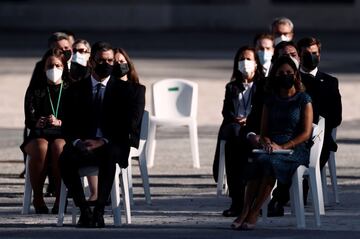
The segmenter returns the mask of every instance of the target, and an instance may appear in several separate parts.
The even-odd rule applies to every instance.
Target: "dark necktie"
[[[94,114],[95,124],[96,128],[100,128],[101,124],[102,110],[102,98],[103,92],[105,88],[101,83],[98,83],[96,86],[96,90],[94,100]]]

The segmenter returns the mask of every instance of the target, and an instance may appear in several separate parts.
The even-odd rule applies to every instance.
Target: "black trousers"
[[[231,207],[241,209],[243,205],[246,182],[244,173],[247,163],[248,150],[248,145],[245,139],[241,136],[240,131],[240,127],[236,124],[232,124],[224,126],[220,129],[214,160],[213,169],[213,174],[216,182],[217,179],[220,148],[220,139],[226,139],[225,150],[225,164],[227,180],[228,187],[229,191],[229,195],[232,199],[232,203]]]
[[[82,209],[88,206],[80,179],[79,170],[81,167],[90,166],[96,166],[99,168],[98,179],[98,195],[97,206],[99,210],[103,210],[108,199],[112,188],[116,167],[117,159],[112,156],[113,149],[109,145],[105,145],[90,152],[85,154],[81,152],[71,144],[66,144],[59,161],[62,178],[66,186],[73,197],[75,204]],[[127,156],[129,151],[127,150]]]

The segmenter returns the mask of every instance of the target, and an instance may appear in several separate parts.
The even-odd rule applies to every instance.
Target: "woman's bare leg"
[[[91,194],[88,200],[91,201],[96,201],[97,199],[98,190],[97,192],[98,186],[98,176],[87,176],[88,184],[89,184],[90,194]]]
[[[246,222],[250,224],[255,224],[258,218],[260,211],[261,208],[263,204],[267,199],[271,193],[272,189],[273,188],[275,183],[275,179],[272,177],[268,176],[263,178],[258,189],[258,194],[250,210],[246,219]]]
[[[29,142],[25,147],[26,153],[32,158],[29,162],[29,172],[25,173],[29,173],[31,185],[33,189],[34,195],[33,203],[35,207],[39,207],[45,205],[43,194],[43,188],[46,176],[47,164],[47,158],[46,158],[48,146],[48,141],[42,138],[37,138],[39,139],[34,139]]]
[[[245,221],[257,195],[259,187],[261,181],[257,179],[256,180],[252,180],[248,182],[245,189],[245,193],[243,209],[241,215],[235,219],[234,223],[232,225],[233,228],[237,228],[241,226],[241,224]]]
[[[65,140],[63,139],[55,139],[51,144],[51,157],[52,163],[51,165],[52,169],[52,173],[55,183],[55,197],[56,197],[55,201],[55,205],[57,205],[59,204],[59,200],[61,183],[61,175],[59,165],[59,158],[63,150],[63,148],[65,144]]]

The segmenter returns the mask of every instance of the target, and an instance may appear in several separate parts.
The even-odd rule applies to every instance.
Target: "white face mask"
[[[89,55],[87,54],[82,54],[78,52],[77,52],[72,56],[72,60],[71,61],[79,64],[83,66],[87,66],[88,58],[89,60]]]
[[[61,79],[62,73],[63,73],[63,69],[59,69],[59,68],[54,67],[52,68],[47,70],[46,73],[47,78],[52,82],[55,83],[60,79]]]
[[[284,35],[282,35],[280,36],[275,38],[274,41],[275,46],[279,44],[280,42],[284,41],[288,42],[292,40],[288,37]]]
[[[244,59],[246,60],[239,61],[238,65],[238,69],[244,76],[248,76],[252,74],[255,70],[256,65],[255,61]]]
[[[258,56],[261,64],[264,65],[268,62],[272,62],[271,61],[273,54],[273,52],[272,51],[264,50],[261,50],[257,51]]]

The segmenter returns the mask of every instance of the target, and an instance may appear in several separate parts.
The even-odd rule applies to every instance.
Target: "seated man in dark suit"
[[[318,39],[311,37],[305,37],[298,42],[298,48],[301,58],[300,70],[302,80],[307,92],[311,97],[313,101],[314,123],[318,123],[319,116],[323,116],[325,119],[325,130],[324,141],[320,159],[320,170],[324,167],[329,157],[331,151],[337,151],[337,145],[331,134],[333,129],[339,126],[342,120],[342,104],[338,84],[338,79],[319,70],[318,65],[320,61],[321,49],[321,44]],[[305,199],[308,191],[308,184],[304,180],[304,197]]]
[[[134,107],[130,96],[129,83],[117,80],[111,76],[114,63],[114,51],[110,44],[103,42],[97,42],[92,46],[92,50],[89,62],[90,62],[92,70],[91,76],[85,79],[75,83],[69,89],[69,93],[65,99],[63,127],[66,138],[66,144],[60,160],[61,173],[63,180],[73,197],[75,204],[80,207],[81,213],[78,225],[80,227],[105,227],[103,215],[105,205],[111,191],[117,163],[123,168],[128,167],[128,157],[130,149],[130,144],[129,135],[131,131],[132,112]],[[85,198],[78,171],[83,166],[97,166],[99,169],[98,180],[98,198],[93,213],[91,210]]]

